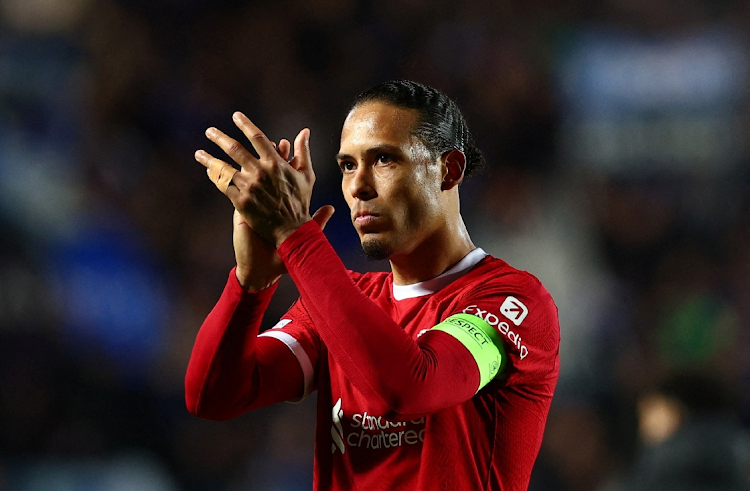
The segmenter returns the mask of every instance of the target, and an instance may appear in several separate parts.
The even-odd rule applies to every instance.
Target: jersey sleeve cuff
[[[288,258],[306,242],[318,236],[323,235],[323,232],[315,221],[311,220],[301,226],[286,238],[278,247],[278,252],[283,261]]]
[[[270,300],[276,290],[278,283],[278,281],[261,290],[250,291],[243,288],[239,282],[236,275],[236,266],[231,269],[225,288],[224,293],[230,295],[239,301],[247,297],[253,297],[257,300],[261,301]]]

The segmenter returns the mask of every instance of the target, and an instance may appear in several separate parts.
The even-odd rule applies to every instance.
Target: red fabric
[[[302,296],[273,331],[275,337],[254,338],[272,290],[253,294],[241,291],[233,274],[220,300],[199,332],[186,383],[188,406],[199,415],[224,419],[266,403],[295,398],[302,393],[304,365],[308,384],[318,390],[314,490],[421,491],[440,489],[525,490],[538,452],[559,369],[559,328],[555,305],[543,286],[530,274],[516,270],[497,258],[487,257],[431,293],[397,300],[390,273],[356,274],[345,270],[318,227],[310,223],[300,228],[281,245],[280,253]],[[474,395],[480,377],[469,352],[447,333],[428,330],[451,315],[461,312],[477,315],[498,329],[510,361],[504,373]],[[513,318],[519,303],[529,309],[524,319]],[[287,336],[298,343],[295,354],[280,339]],[[503,308],[512,299],[511,311]]]
[[[299,395],[302,385],[302,373],[296,358],[286,346],[268,338],[257,338],[263,315],[277,286],[275,285],[258,292],[247,292],[240,287],[233,268],[220,299],[205,320],[198,333],[187,369],[185,382],[186,402],[188,409],[192,414],[208,419],[223,420],[230,419],[253,409],[294,398]]]
[[[417,343],[389,316],[363,293],[355,283],[316,223],[310,221],[289,237],[281,246],[279,252],[306,305],[312,321],[328,350],[352,383],[367,399],[372,410],[390,419],[409,419],[466,401],[475,393],[479,385],[479,370],[470,352],[456,339],[444,332],[436,332]]]
[[[391,273],[348,274],[355,286],[370,302],[361,303],[359,294],[324,276],[337,274],[332,270],[316,271],[320,259],[331,252],[319,231],[309,226],[294,233],[282,246],[282,255],[303,296],[284,316],[283,331],[301,343],[317,371],[318,407],[315,454],[314,490],[420,491],[447,489],[525,491],[541,444],[545,424],[559,372],[559,329],[557,310],[548,292],[535,277],[489,255],[447,282],[423,282],[417,295],[396,298]],[[396,391],[410,374],[399,373],[399,360],[386,350],[387,361],[366,374],[363,360],[347,353],[342,357],[329,346],[330,333],[353,341],[364,349],[373,344],[380,350],[382,336],[391,336],[369,322],[375,314],[367,307],[371,301],[423,351],[438,351],[437,363],[449,362],[436,345],[443,341],[456,342],[447,334],[428,330],[452,315],[461,312],[479,316],[497,329],[510,359],[505,372],[476,394],[464,395],[463,401],[418,417],[380,412],[390,410],[372,395],[377,384],[385,384],[384,392]],[[317,294],[331,286],[342,289],[331,294],[336,304],[328,314],[329,324],[321,329],[314,317],[332,306],[323,303]],[[434,403],[429,394],[421,393],[428,401],[412,400],[407,383],[405,399],[419,411]],[[453,378],[437,389],[441,394],[466,388]],[[513,315],[520,303],[527,309],[524,319]],[[392,353],[410,352],[398,346]],[[306,277],[300,276],[300,268],[311,273]],[[502,311],[509,301],[511,309]],[[397,389],[388,388],[389,380]]]

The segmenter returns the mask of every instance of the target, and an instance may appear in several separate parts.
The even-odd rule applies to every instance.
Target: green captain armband
[[[444,331],[460,341],[470,352],[476,361],[480,374],[480,383],[477,392],[490,382],[493,378],[505,368],[507,357],[499,334],[491,325],[481,318],[471,314],[459,313],[449,317],[431,329]]]

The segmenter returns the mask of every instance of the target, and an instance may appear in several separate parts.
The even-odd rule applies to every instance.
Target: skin
[[[365,250],[375,249],[390,260],[396,284],[411,284],[435,277],[457,262],[474,248],[460,214],[458,188],[465,166],[465,158],[460,151],[454,150],[434,159],[424,144],[412,134],[418,115],[417,111],[381,102],[368,102],[360,105],[350,112],[343,126],[340,147],[337,160],[342,171],[342,192],[350,209],[352,221]]]
[[[344,123],[337,160],[342,171],[342,191],[350,209],[352,221],[365,250],[373,250],[390,258],[395,284],[411,284],[435,277],[459,261],[474,248],[460,214],[458,189],[465,167],[464,154],[456,149],[434,158],[421,141],[412,134],[417,117],[416,111],[381,102],[366,102],[353,109]],[[215,128],[209,128],[205,135],[240,166],[225,194],[234,204],[234,242],[238,281],[247,290],[259,290],[272,284],[286,271],[275,249],[301,225],[313,219],[322,229],[333,213],[332,206],[324,206],[311,217],[309,207],[315,178],[309,148],[310,131],[305,128],[295,137],[293,158],[290,143],[283,139],[276,146],[243,113],[235,113],[233,119],[258,154],[257,159],[241,144]],[[229,164],[200,149],[195,155],[197,161],[207,167]]]

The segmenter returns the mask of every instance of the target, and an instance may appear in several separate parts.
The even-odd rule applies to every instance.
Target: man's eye
[[[377,159],[378,163],[391,163],[395,161],[395,159],[393,155],[387,154],[378,154]]]
[[[339,163],[339,166],[342,172],[346,172],[354,170],[356,166],[353,162],[347,161],[343,161]]]

